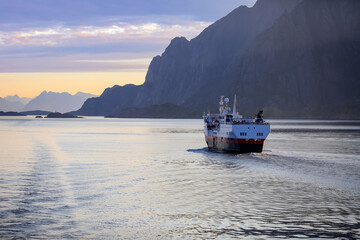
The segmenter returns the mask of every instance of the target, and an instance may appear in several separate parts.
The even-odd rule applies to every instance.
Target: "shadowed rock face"
[[[331,112],[336,111],[339,118],[360,118],[359,101],[359,68],[355,67],[359,60],[359,33],[357,25],[360,21],[360,1],[354,0],[259,0],[253,8],[240,7],[207,28],[197,37],[189,41],[182,37],[174,38],[163,54],[154,58],[150,64],[145,83],[140,86],[118,86],[105,90],[101,97],[89,99],[77,113],[87,115],[110,115],[130,107],[140,107],[168,103],[179,105],[216,109],[219,95],[238,95],[240,111],[251,115],[259,109],[264,109],[268,117],[284,117],[337,118]]]
[[[105,90],[100,97],[87,99],[81,108],[77,111],[71,112],[71,113],[79,115],[92,116],[104,116],[118,113],[120,111],[125,108],[133,107],[135,106],[134,102],[140,89],[143,87],[141,86],[137,86],[131,84],[123,86],[113,86],[115,87],[105,89]]]
[[[138,104],[146,103],[153,104],[158,104],[166,102],[179,104],[183,104],[191,97],[206,85],[213,85],[219,82],[223,81],[223,76],[231,64],[231,63],[239,61],[245,48],[248,44],[255,36],[271,26],[271,25],[284,11],[293,9],[300,1],[296,0],[274,0],[272,4],[268,4],[267,1],[261,0],[252,8],[242,6],[236,9],[226,16],[204,30],[199,36],[189,42],[184,38],[177,38],[173,39],[168,47],[162,55],[154,58],[148,70],[144,87],[136,100]]]
[[[349,0],[340,1],[332,0],[304,0],[298,7],[291,12],[286,12],[274,23],[272,27],[256,37],[247,49],[228,82],[229,86],[228,91],[238,92],[240,107],[247,112],[254,108],[264,108],[270,116],[284,117],[294,115],[307,118],[360,118],[360,69],[358,65],[360,61],[360,31],[356,30],[360,21],[360,2]]]

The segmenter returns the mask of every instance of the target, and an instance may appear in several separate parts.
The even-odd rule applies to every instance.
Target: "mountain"
[[[15,96],[8,96],[4,98],[0,98],[0,110],[3,111],[21,111],[24,107],[31,99],[32,98],[21,98],[17,95],[13,95]]]
[[[24,105],[25,105],[30,102],[31,98],[21,97],[19,97],[16,93],[16,95],[4,97],[6,98],[4,99],[10,102],[20,102]]]
[[[94,97],[98,97],[97,96],[92,94],[80,92],[77,92],[74,96],[80,97],[86,99]]]
[[[20,112],[20,114],[27,115],[47,115],[51,112],[50,111],[34,110],[32,111],[28,111]]]
[[[43,91],[40,95],[31,100],[24,108],[23,111],[28,111],[39,110],[50,111],[67,112],[75,110],[80,108],[87,98],[89,96],[96,96],[94,95],[81,93],[77,95],[72,95],[66,92],[60,93]]]
[[[250,115],[263,108],[267,117],[306,118],[360,118],[359,80],[360,76],[358,65],[360,54],[360,38],[358,28],[360,20],[360,0],[259,0],[252,8],[241,6],[207,28],[197,37],[189,41],[181,36],[173,39],[162,55],[154,57],[149,67],[144,85],[116,86],[106,89],[100,97],[87,100],[76,113],[84,115],[109,115],[118,113],[129,108],[136,108],[168,103],[188,107],[201,107],[205,110],[209,109],[216,111],[219,96],[237,94],[240,112]]]
[[[239,97],[240,107],[248,112],[254,108],[264,108],[266,112],[271,113],[275,116],[284,118],[290,115],[305,118],[325,118],[329,119],[336,118],[344,119],[351,118],[360,118],[360,70],[359,66],[360,58],[360,32],[358,28],[360,21],[360,1],[346,0],[339,1],[333,0],[304,0],[293,11],[284,13],[270,28],[257,36],[248,47],[244,53],[241,61],[236,64],[233,71],[227,75],[228,92],[237,93]]]
[[[22,110],[24,106],[25,105],[20,102],[16,101],[15,102],[6,100],[6,98],[0,98],[0,111],[6,111],[4,112],[11,111],[20,111]]]
[[[77,113],[87,115],[107,115],[114,114],[125,108],[167,103],[178,104],[182,104],[198,90],[202,88],[204,84],[214,82],[220,78],[221,72],[224,72],[228,63],[234,58],[234,50],[239,51],[236,55],[240,55],[247,42],[254,38],[256,34],[269,27],[274,20],[279,17],[286,9],[291,10],[301,1],[297,0],[276,0],[276,4],[272,6],[268,4],[266,0],[259,5],[259,1],[253,8],[242,6],[236,9],[226,16],[207,28],[197,37],[189,42],[183,37],[178,37],[172,40],[170,44],[162,55],[154,57],[149,67],[144,85],[138,86],[116,86],[105,90],[99,98],[88,100]],[[264,15],[264,18],[258,18],[258,14]]]

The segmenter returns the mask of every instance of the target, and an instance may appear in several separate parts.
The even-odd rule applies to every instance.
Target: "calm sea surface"
[[[271,121],[272,132],[266,141],[264,153],[235,155],[207,152],[202,129],[202,120],[105,119],[101,118],[67,119],[36,119],[32,117],[1,117],[0,122],[0,239],[22,238],[31,239],[87,238],[94,239],[163,239],[296,238],[360,238],[360,121]]]

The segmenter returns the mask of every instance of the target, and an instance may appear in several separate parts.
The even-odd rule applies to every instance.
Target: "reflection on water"
[[[0,118],[0,239],[17,238],[144,238],[148,239],[169,238],[189,239],[235,238],[356,238],[360,233],[360,121],[272,121],[272,132],[266,143],[264,153],[234,155],[207,152],[202,131],[202,120],[103,119],[99,118],[71,119],[36,119],[24,117]]]

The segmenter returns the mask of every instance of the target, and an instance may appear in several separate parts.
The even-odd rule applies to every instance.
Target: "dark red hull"
[[[246,140],[244,139],[226,138],[210,136],[206,136],[205,139],[209,148],[210,151],[220,152],[237,153],[249,153],[253,152],[260,153],[263,151],[264,139],[250,139]]]

